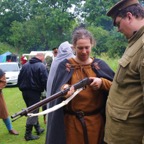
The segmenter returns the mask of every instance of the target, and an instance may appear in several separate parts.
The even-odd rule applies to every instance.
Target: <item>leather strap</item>
[[[81,123],[83,129],[84,141],[85,144],[89,144],[89,142],[88,137],[86,124],[84,118],[84,113],[81,111],[77,112],[76,111],[76,116],[79,120]]]
[[[69,111],[65,109],[65,113],[68,114],[72,115],[76,115],[76,116],[80,122],[82,126],[83,129],[84,141],[85,144],[89,144],[88,136],[87,131],[86,122],[85,124],[84,116],[88,116],[100,113],[100,109],[95,110],[95,111],[90,112],[76,111],[78,112],[70,111]]]

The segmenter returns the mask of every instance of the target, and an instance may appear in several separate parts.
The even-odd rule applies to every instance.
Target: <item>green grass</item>
[[[99,58],[103,60],[110,66],[113,71],[116,71],[118,67],[118,59],[120,58],[109,58],[106,54],[102,54],[101,58],[100,56]]]
[[[45,142],[46,131],[41,135],[40,134],[40,138],[37,140],[29,141],[25,141],[24,137],[25,131],[26,117],[24,116],[20,118],[13,122],[12,121],[13,128],[19,132],[19,134],[20,135],[16,136],[9,134],[7,128],[6,128],[4,123],[3,122],[1,118],[0,120],[0,144],[44,144]],[[17,112],[21,111],[24,108],[26,108],[24,101],[22,97],[21,91],[16,87],[7,87],[3,89],[3,91],[4,97],[8,108],[9,114],[10,116]],[[43,116],[41,116],[40,115],[39,120],[41,127],[46,129],[46,126],[43,121]],[[35,130],[33,130],[33,134],[35,135]]]

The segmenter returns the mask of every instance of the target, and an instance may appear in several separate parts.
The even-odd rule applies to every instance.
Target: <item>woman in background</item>
[[[12,128],[12,126],[10,118],[8,114],[8,109],[7,111],[6,103],[3,96],[2,90],[6,85],[6,79],[5,74],[0,68],[0,118],[4,120],[3,121],[7,128],[10,134],[14,135],[18,135],[19,133],[15,130]]]

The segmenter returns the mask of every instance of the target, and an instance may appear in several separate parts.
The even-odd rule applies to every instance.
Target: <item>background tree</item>
[[[54,47],[57,47],[62,42],[66,40],[71,41],[71,35],[74,29],[79,26],[83,25],[91,31],[94,35],[97,41],[97,46],[93,50],[94,55],[99,55],[102,53],[107,53],[111,57],[121,56],[124,50],[127,43],[126,39],[117,32],[113,25],[111,18],[107,17],[106,14],[108,10],[113,5],[120,0],[108,0],[110,1],[102,0],[82,0],[84,1],[78,0],[2,0],[0,3],[0,42],[3,43],[2,46],[5,47],[4,45],[14,47],[15,51],[18,51],[18,53],[27,53],[33,50],[50,50]],[[140,0],[141,3],[144,0]]]
[[[105,43],[106,40],[109,35],[109,32],[100,27],[97,27],[91,26],[87,28],[93,33],[93,34],[96,40],[96,47],[91,50],[93,50],[93,54],[95,55],[99,55],[104,52],[105,53],[107,53],[108,49],[107,45]]]
[[[24,21],[28,18],[30,14],[29,13],[29,7],[27,5],[27,1],[29,0],[4,0],[0,1],[0,20],[1,18],[0,25],[0,35],[1,33],[0,40],[2,42],[8,42],[9,44],[9,36],[11,35],[10,28],[13,21],[23,22]]]
[[[121,34],[117,32],[116,28],[113,27],[113,22],[111,18],[106,15],[107,11],[117,2],[120,0],[109,0],[111,1],[99,0],[95,1],[91,0],[87,0],[84,5],[83,7],[83,11],[82,16],[85,20],[85,23],[89,26],[87,27],[91,27],[92,31],[94,34],[97,40],[97,45],[95,49],[93,49],[93,52],[98,55],[99,55],[104,52],[108,54],[110,57],[114,57],[121,56],[123,53],[125,49],[127,42],[127,41]]]
[[[101,27],[107,30],[111,30],[113,27],[112,22],[110,18],[106,16],[106,14],[109,8],[113,5],[115,5],[113,4],[119,1],[117,0],[108,0],[110,1],[102,0],[96,0],[98,1],[90,0],[86,0],[85,4],[84,4],[82,17],[84,17],[86,22],[91,25],[91,24],[98,27]]]
[[[42,49],[40,50],[47,50],[59,45],[62,41],[69,40],[70,40],[70,34],[72,30],[73,26],[76,22],[75,20],[77,12],[70,13],[69,10],[72,6],[73,4],[77,4],[77,6],[79,6],[81,1],[60,1],[62,0],[57,1],[33,0],[31,1],[26,1],[22,3],[21,1],[17,1],[16,5],[21,5],[22,8],[25,4],[29,9],[27,15],[25,13],[25,20],[23,21],[17,21],[19,20],[13,18],[13,21],[11,21],[11,27],[7,30],[9,30],[9,35],[7,34],[9,40],[8,43],[10,43],[17,48],[18,51],[23,51],[23,50],[27,51],[36,50]],[[21,8],[19,12],[19,17],[23,11],[22,10],[21,12]],[[5,1],[6,5],[7,1]],[[7,9],[6,6],[5,9]]]

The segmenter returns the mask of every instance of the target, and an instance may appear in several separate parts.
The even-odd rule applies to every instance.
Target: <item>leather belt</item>
[[[75,115],[77,117],[81,124],[83,129],[84,141],[85,144],[89,144],[88,136],[87,131],[86,122],[85,124],[84,116],[88,116],[93,115],[100,113],[101,109],[98,109],[94,111],[90,112],[76,111],[78,112],[70,111],[69,111],[65,109],[64,111],[66,114]]]

